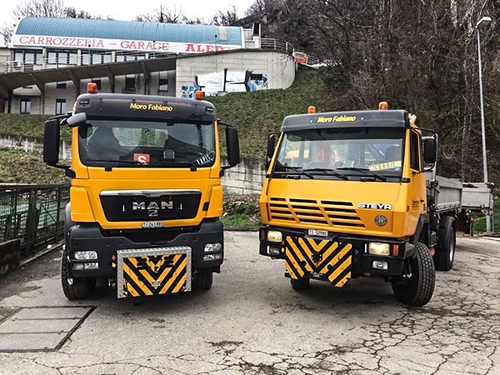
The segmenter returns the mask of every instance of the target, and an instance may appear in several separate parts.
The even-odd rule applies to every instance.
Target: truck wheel
[[[438,246],[436,246],[436,252],[434,258],[435,266],[437,270],[447,271],[451,270],[453,266],[456,246],[456,233],[453,227],[453,220],[447,222],[445,227],[440,228],[440,239],[438,242]]]
[[[434,262],[427,246],[420,242],[415,245],[415,254],[413,258],[406,259],[404,267],[406,275],[394,277],[392,281],[392,287],[396,298],[401,302],[409,306],[414,306],[421,307],[428,303],[432,297],[435,285],[435,275]]]
[[[61,266],[61,279],[63,291],[66,297],[70,300],[82,299],[89,298],[93,293],[95,289],[96,282],[96,278],[84,277],[86,278],[74,278],[71,272],[66,249],[63,252]]]
[[[193,284],[193,289],[198,290],[208,290],[211,288],[213,281],[213,273],[211,269],[209,268],[199,268],[201,269],[197,269],[195,277]]]
[[[291,285],[294,290],[301,290],[308,289],[310,285],[310,279],[308,278],[301,278],[299,279],[291,279]]]

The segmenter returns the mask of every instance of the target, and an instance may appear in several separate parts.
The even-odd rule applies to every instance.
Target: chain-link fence
[[[36,247],[52,240],[56,241],[62,238],[64,227],[64,209],[69,200],[69,185],[1,185],[0,190],[0,244],[15,239],[20,240],[21,248],[21,257],[28,257],[36,251]]]

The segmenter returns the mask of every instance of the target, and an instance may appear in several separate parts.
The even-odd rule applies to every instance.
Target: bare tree
[[[441,166],[448,175],[470,180],[481,180],[481,151],[477,58],[476,21],[486,14],[496,20],[500,20],[500,8],[498,1],[480,0],[411,0],[403,2],[395,0],[352,0],[348,2],[341,0],[256,0],[246,15],[254,22],[262,22],[264,36],[283,39],[293,44],[296,49],[332,62],[324,71],[324,80],[332,94],[329,98],[331,108],[376,108],[378,101],[387,100],[393,108],[406,108],[418,115],[419,122],[440,133]],[[483,75],[484,91],[488,146],[489,154],[500,148],[500,91],[497,83],[500,78],[499,23],[482,33]],[[489,157],[489,166],[500,181],[500,157]]]
[[[214,25],[221,26],[232,26],[236,24],[236,23],[239,19],[237,13],[236,7],[234,6],[233,5],[232,9],[229,9],[224,12],[222,11],[218,11],[216,15],[213,18],[212,22]]]
[[[137,21],[146,22],[169,23],[182,23],[186,18],[180,9],[179,11],[175,5],[172,9],[167,9],[160,3],[159,9],[153,11],[149,13],[141,15],[136,18]]]

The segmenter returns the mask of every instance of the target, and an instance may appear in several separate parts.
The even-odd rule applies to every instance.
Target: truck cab
[[[422,134],[409,113],[403,110],[368,110],[338,112],[312,113],[288,116],[284,119],[279,136],[270,136],[268,143],[269,166],[259,202],[262,221],[260,232],[260,255],[285,260],[285,275],[290,278],[294,290],[307,288],[311,279],[326,281],[338,287],[344,286],[350,279],[362,276],[379,276],[391,282],[396,297],[407,305],[423,306],[432,298],[435,276],[433,260],[426,242],[428,237],[429,219],[423,163],[435,162],[436,146],[434,138],[422,141]]]
[[[110,286],[116,287],[118,298],[167,294],[190,291],[192,287],[207,289],[211,287],[214,272],[219,272],[224,256],[223,225],[221,221],[223,202],[223,188],[220,183],[223,170],[239,163],[239,147],[237,131],[230,125],[224,125],[217,119],[215,107],[205,100],[182,99],[169,97],[122,94],[87,93],[78,97],[71,113],[48,120],[45,125],[44,160],[50,165],[64,169],[71,179],[70,202],[66,208],[65,227],[65,247],[63,255],[61,276],[64,293],[69,300],[91,296],[98,278],[107,279]],[[71,127],[72,151],[70,166],[59,164],[59,139],[61,126]],[[228,165],[222,165],[219,131],[225,127],[228,158]]]

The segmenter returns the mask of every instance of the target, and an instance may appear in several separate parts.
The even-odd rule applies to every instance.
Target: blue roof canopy
[[[56,38],[74,38],[98,40],[99,39],[156,42],[210,44],[244,47],[244,36],[242,27],[233,27],[206,25],[197,25],[124,21],[89,19],[67,18],[31,17],[26,17],[20,21],[14,33],[12,46],[17,47],[25,47],[46,46],[52,46],[51,42]],[[32,43],[24,43],[29,40],[25,36],[34,36],[39,38],[31,38]],[[82,46],[68,46],[61,43],[60,47],[72,47],[76,48]]]

